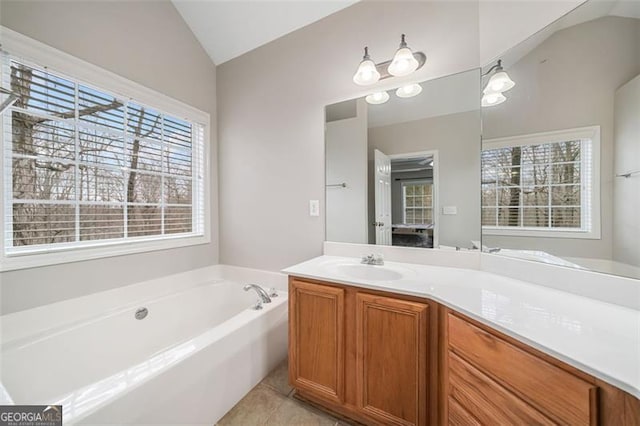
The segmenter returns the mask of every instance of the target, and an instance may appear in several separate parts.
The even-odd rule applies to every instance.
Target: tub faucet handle
[[[256,302],[252,307],[253,310],[262,310],[263,308],[263,303],[261,299],[259,297]]]
[[[278,293],[276,288],[275,287],[271,287],[269,290],[269,294],[268,295],[272,298],[278,297]]]

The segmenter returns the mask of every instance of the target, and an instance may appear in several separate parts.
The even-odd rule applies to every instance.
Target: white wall
[[[369,129],[369,148],[371,157],[374,149],[378,149],[388,155],[434,150],[438,150],[438,194],[440,209],[436,214],[435,218],[438,225],[440,245],[467,247],[471,247],[471,240],[478,240],[480,236],[480,193],[477,189],[480,172],[480,110],[441,116]],[[457,206],[457,215],[442,215],[442,206]]]
[[[613,234],[613,260],[640,267],[640,173],[628,178],[618,177],[614,179],[613,210],[614,217]],[[619,174],[631,171],[640,171],[640,74],[616,91],[615,97],[614,142],[614,173]]]
[[[543,250],[561,256],[612,259],[613,229],[613,142],[614,96],[615,90],[640,72],[640,52],[637,45],[640,34],[639,20],[617,17],[604,17],[562,30],[554,34],[507,70],[517,86],[505,94],[509,99],[501,105],[483,109],[483,138],[487,139],[596,125],[601,125],[601,168],[600,172],[601,198],[601,240],[557,238],[517,237],[483,235],[483,244],[492,247]]]
[[[211,164],[216,165],[216,106],[215,67],[171,3],[167,1],[131,1],[123,2],[101,1],[4,1],[0,2],[0,23],[7,27],[207,112],[211,115]],[[214,170],[211,184],[213,243],[206,245],[59,265],[0,273],[1,313],[12,312],[183,271],[218,263],[217,230],[217,183]]]
[[[402,81],[417,81],[467,70],[478,65],[478,5],[474,2],[388,2],[364,1],[219,66],[217,75],[219,112],[221,224],[221,263],[275,270],[321,254],[325,237],[324,216],[308,217],[308,199],[324,199],[324,106],[343,100],[359,97],[371,91],[352,84],[352,76],[361,58],[363,46],[368,45],[373,58],[382,61],[391,57],[397,48],[400,34],[406,33],[409,46],[426,52],[429,58],[426,66],[410,78],[382,82],[374,87],[390,87]],[[248,187],[255,188],[253,197],[235,197],[236,192]]]
[[[327,241],[360,243],[367,244],[367,104],[362,98],[356,101],[356,117],[326,122],[325,150],[326,160],[326,236]],[[346,187],[329,186],[346,182]]]
[[[324,188],[323,165],[324,142],[323,133],[323,106],[364,95],[369,91],[352,84],[351,77],[361,57],[363,46],[368,45],[375,61],[390,59],[397,47],[399,34],[406,33],[410,47],[425,51],[428,57],[426,66],[412,76],[379,83],[371,89],[394,87],[405,81],[418,81],[463,71],[479,66],[481,44],[486,57],[493,57],[556,19],[581,1],[568,0],[560,6],[557,1],[522,0],[507,8],[501,1],[424,1],[418,2],[364,1],[221,65],[217,73],[219,113],[221,225],[221,262],[274,270],[321,254],[324,237],[324,216],[313,218],[308,216],[308,199],[322,199]],[[255,187],[256,197],[234,197],[235,193],[250,185]]]

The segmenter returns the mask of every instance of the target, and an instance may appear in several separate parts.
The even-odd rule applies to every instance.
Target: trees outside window
[[[11,248],[30,246],[47,246],[89,241],[123,239],[194,233],[194,177],[193,173],[194,143],[202,143],[200,125],[184,120],[40,69],[12,60],[10,64],[10,86],[20,96],[5,116],[4,140],[5,162],[10,168],[10,190],[5,217],[11,220]]]
[[[591,227],[589,210],[591,199],[593,180],[590,174],[592,167],[592,141],[588,139],[576,139],[557,142],[525,144],[521,142],[512,146],[489,147],[482,150],[482,225],[486,228],[587,230]]]

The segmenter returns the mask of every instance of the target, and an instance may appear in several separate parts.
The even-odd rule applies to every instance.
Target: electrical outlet
[[[309,215],[313,217],[321,216],[320,215],[320,209],[319,200],[310,200],[309,203]]]

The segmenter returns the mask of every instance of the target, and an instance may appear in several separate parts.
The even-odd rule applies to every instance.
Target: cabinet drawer
[[[456,400],[469,412],[483,424],[500,424],[553,425],[553,422],[529,405],[452,352],[449,352],[449,395]]]
[[[577,425],[586,425],[595,423],[597,418],[596,407],[596,386],[577,377],[572,374],[505,341],[450,313],[447,318],[450,348],[506,388],[537,408],[548,417],[559,423]]]

